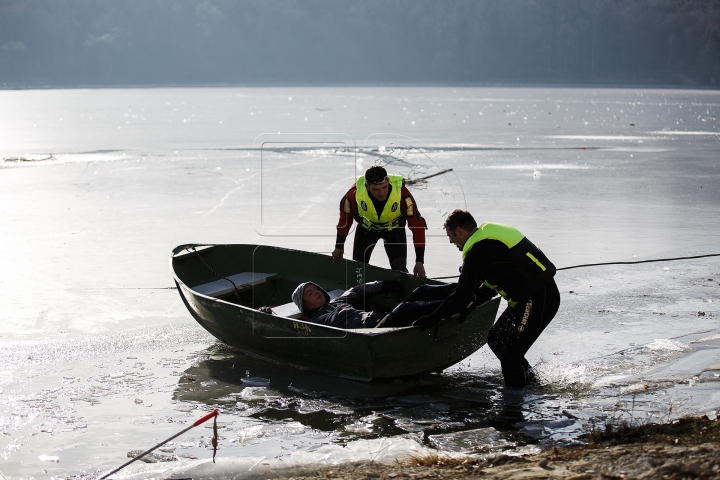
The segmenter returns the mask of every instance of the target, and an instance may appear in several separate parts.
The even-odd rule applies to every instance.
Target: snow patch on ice
[[[702,339],[693,340],[690,342],[691,344],[698,343],[720,340],[720,334],[716,334],[711,336],[700,338]]]
[[[677,341],[668,339],[655,339],[652,343],[645,345],[645,348],[652,351],[660,351],[679,352],[688,350],[689,347],[687,345]]]

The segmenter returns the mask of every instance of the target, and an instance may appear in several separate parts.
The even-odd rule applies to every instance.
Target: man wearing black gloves
[[[320,286],[311,282],[306,282],[299,285],[292,294],[292,300],[303,314],[307,316],[306,321],[346,329],[385,327],[399,327],[412,325],[413,321],[419,317],[434,310],[441,302],[424,302],[400,303],[391,313],[385,313],[372,310],[364,311],[365,298],[383,293],[392,293],[401,294],[403,290],[400,282],[392,280],[383,280],[358,285],[348,290],[338,297],[331,300],[329,294]]]
[[[455,209],[448,217],[444,225],[449,240],[463,252],[463,263],[460,276],[457,284],[435,286],[425,285],[413,292],[405,301],[428,301],[444,299],[434,311],[417,319],[414,324],[427,328],[436,325],[440,320],[458,313],[464,316],[475,306],[499,294],[507,300],[508,306],[489,331],[488,344],[500,361],[506,387],[521,388],[535,379],[525,354],[557,313],[560,302],[560,294],[553,278],[556,268],[538,248],[516,229],[507,225],[485,222],[478,227],[470,212]]]

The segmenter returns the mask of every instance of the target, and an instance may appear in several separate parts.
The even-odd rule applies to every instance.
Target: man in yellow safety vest
[[[344,244],[354,220],[358,223],[354,238],[353,253],[353,260],[368,263],[378,241],[382,238],[391,269],[407,272],[407,242],[405,234],[406,224],[412,233],[415,250],[415,262],[413,273],[415,277],[425,277],[424,260],[426,222],[419,212],[413,197],[404,184],[403,176],[389,175],[382,166],[373,166],[364,173],[343,197],[340,203],[340,211],[335,249],[332,254],[333,262],[344,256]]]
[[[534,373],[524,356],[557,313],[560,303],[560,295],[554,279],[556,268],[538,248],[516,229],[507,225],[495,223],[484,223],[478,226],[471,214],[463,210],[455,210],[448,216],[444,225],[449,241],[462,251],[463,263],[458,283],[438,286],[424,285],[415,290],[404,302],[444,300],[433,312],[416,320],[413,324],[431,328],[441,320],[458,313],[465,315],[475,306],[500,294],[507,302],[507,308],[496,321],[488,334],[488,344],[500,361],[506,387],[521,388],[534,379]]]

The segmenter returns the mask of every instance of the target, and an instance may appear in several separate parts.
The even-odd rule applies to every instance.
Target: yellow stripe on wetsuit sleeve
[[[546,267],[529,252],[526,253],[526,254],[534,263],[538,265],[538,266],[542,271],[546,271]]]

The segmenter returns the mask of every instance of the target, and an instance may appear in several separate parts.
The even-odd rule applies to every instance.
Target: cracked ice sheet
[[[280,477],[305,476],[323,467],[343,464],[372,462],[389,464],[412,456],[421,457],[436,453],[436,451],[422,445],[422,434],[411,434],[406,436],[368,440],[359,440],[349,443],[345,446],[335,445],[324,445],[312,451],[296,452],[278,458],[254,457],[232,457],[218,458],[214,464],[211,459],[184,462],[180,465],[166,465],[154,464],[148,467],[141,467],[135,472],[116,475],[127,480],[141,480],[153,478],[211,478],[219,480],[228,479],[243,479],[266,478],[270,474]]]

